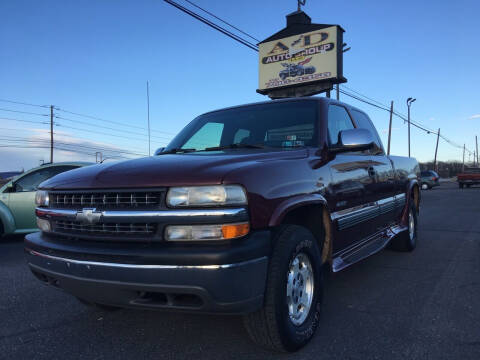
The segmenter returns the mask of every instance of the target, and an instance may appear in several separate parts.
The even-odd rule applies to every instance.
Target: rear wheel
[[[277,351],[294,351],[305,345],[312,337],[318,326],[320,318],[320,311],[323,294],[323,286],[320,248],[314,236],[305,228],[294,225],[286,225],[275,235],[275,245],[270,263],[263,308],[255,313],[249,314],[244,317],[244,324],[253,341],[262,346]]]
[[[417,232],[418,222],[416,208],[412,199],[410,202],[409,211],[407,217],[407,231],[402,232],[395,238],[393,240],[391,244],[391,249],[399,251],[406,251],[411,252],[416,248],[417,242]]]
[[[459,183],[459,188],[462,189],[463,189],[464,185],[463,183]]]

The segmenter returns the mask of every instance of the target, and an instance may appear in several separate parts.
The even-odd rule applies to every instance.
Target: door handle
[[[375,177],[376,173],[375,169],[373,167],[369,167],[368,169],[368,173],[370,177]]]

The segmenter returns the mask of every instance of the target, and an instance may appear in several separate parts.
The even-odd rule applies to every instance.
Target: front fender
[[[4,229],[3,235],[13,233],[15,230],[15,223],[14,218],[10,210],[4,203],[0,202],[0,219],[3,225],[3,229]],[[0,236],[2,235],[1,233]]]
[[[269,226],[273,227],[281,224],[286,214],[290,211],[296,208],[307,205],[311,205],[316,204],[326,206],[327,202],[323,196],[319,194],[305,194],[289,198],[281,202],[276,208],[270,217]]]

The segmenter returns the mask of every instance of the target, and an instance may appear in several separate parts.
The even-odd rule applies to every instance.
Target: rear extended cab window
[[[384,150],[383,145],[379,136],[371,120],[368,115],[362,112],[355,109],[351,109],[350,111],[357,126],[357,128],[360,128],[368,130],[371,132],[375,140],[375,144],[377,145],[377,149],[372,149],[370,152],[377,154],[383,154]]]
[[[354,128],[352,121],[345,107],[338,105],[330,104],[328,108],[328,136],[330,145],[334,146],[338,144],[339,139],[338,138],[340,132],[344,130],[348,130]]]

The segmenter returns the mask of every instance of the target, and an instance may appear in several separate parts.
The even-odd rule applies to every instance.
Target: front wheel
[[[244,317],[244,324],[253,341],[262,346],[277,351],[294,351],[305,345],[313,336],[319,323],[323,289],[321,258],[320,248],[316,239],[306,228],[294,225],[286,225],[280,229],[274,239],[275,245],[269,267],[263,308],[255,313],[249,314]]]

